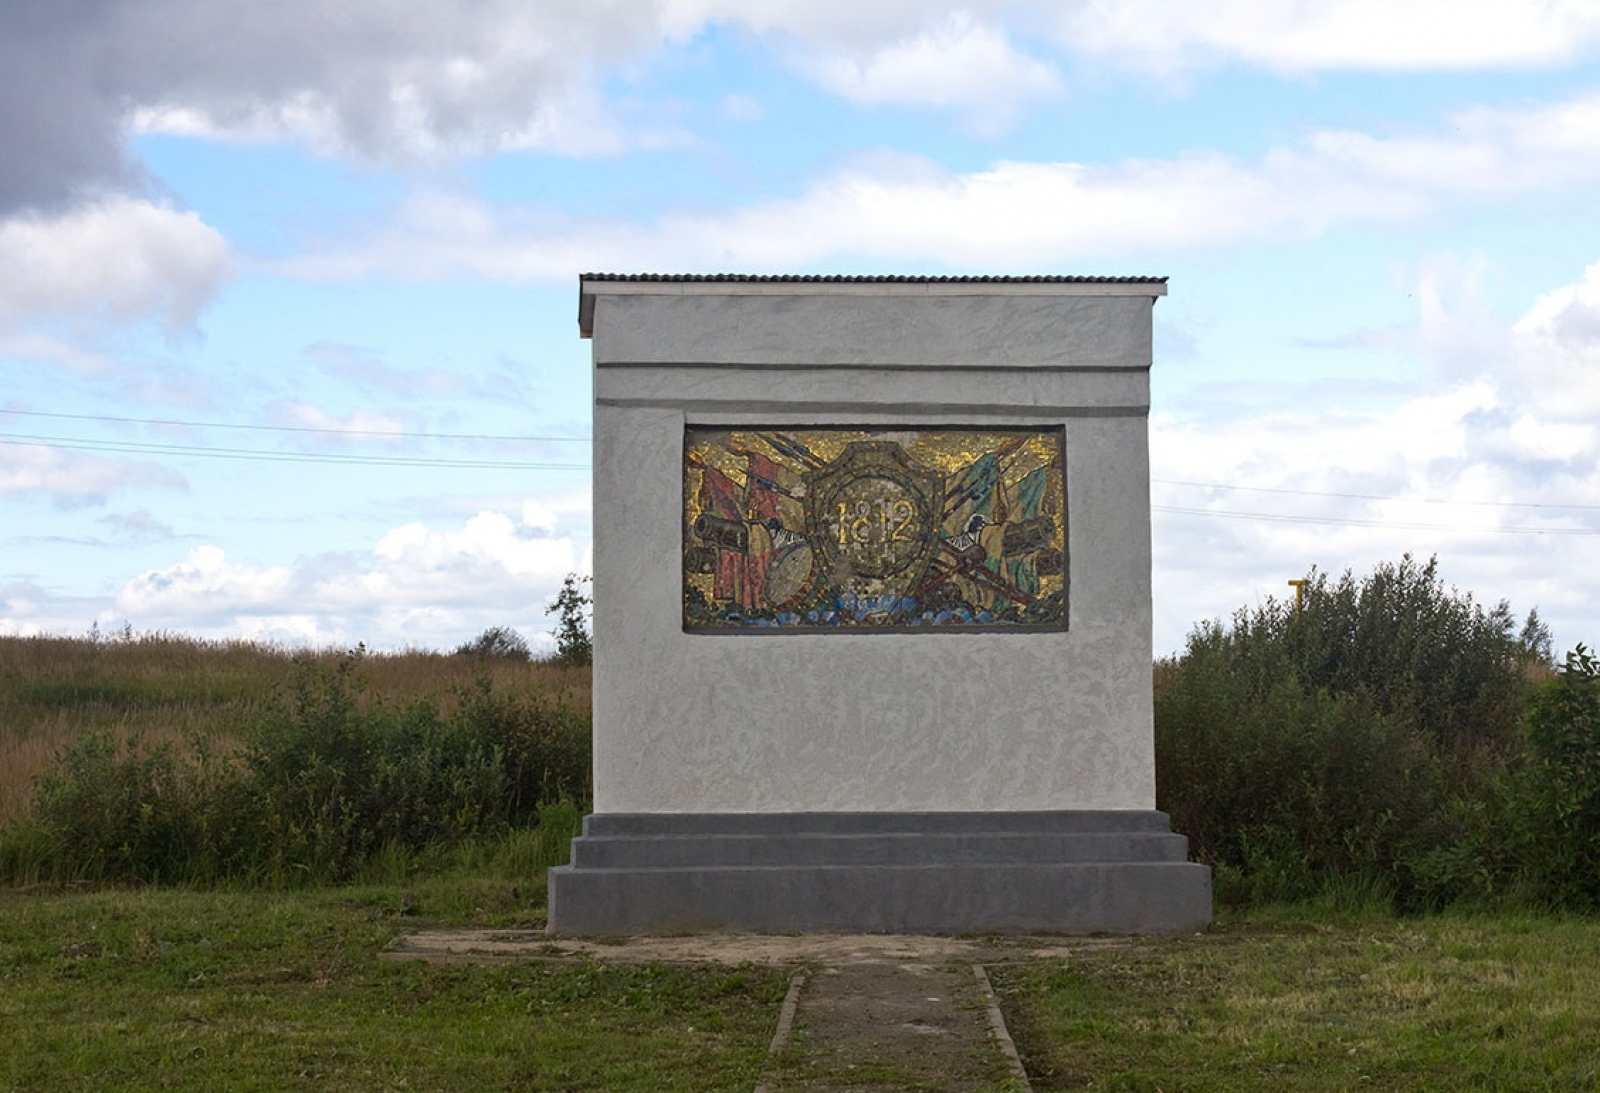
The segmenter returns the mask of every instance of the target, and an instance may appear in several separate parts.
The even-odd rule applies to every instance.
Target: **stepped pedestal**
[[[1170,832],[1165,814],[1152,811],[1067,811],[1016,813],[858,813],[590,815],[573,847],[572,865],[551,871],[549,926],[557,933],[620,934],[723,930],[762,932],[827,932],[1168,933],[1202,929],[1210,919],[1210,870],[1186,860],[1187,840]]]

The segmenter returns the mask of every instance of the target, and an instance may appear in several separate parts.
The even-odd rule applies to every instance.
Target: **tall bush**
[[[459,715],[467,732],[475,739],[497,748],[505,775],[504,791],[510,816],[519,821],[534,815],[540,804],[563,800],[585,802],[591,798],[592,734],[588,711],[574,708],[560,695],[510,695],[495,691],[485,677],[465,694]]]
[[[1200,639],[1156,694],[1158,800],[1201,859],[1218,867],[1220,894],[1250,902],[1310,896],[1330,877],[1391,877],[1417,831],[1438,807],[1441,779],[1424,735],[1376,707],[1369,696],[1303,687],[1292,675],[1252,680],[1261,663],[1235,664],[1239,652],[1270,654],[1271,650]]]
[[[1591,910],[1600,907],[1600,661],[1581,644],[1567,658],[1554,677],[1540,686],[1530,703],[1526,720],[1527,760],[1519,776],[1516,812],[1521,866],[1528,891],[1544,903]]]
[[[1314,570],[1305,580],[1299,605],[1276,600],[1194,629],[1181,656],[1157,666],[1156,711],[1158,800],[1203,859],[1218,867],[1221,891],[1249,899],[1303,896],[1338,879],[1382,883],[1408,904],[1460,894],[1478,867],[1443,851],[1483,840],[1500,815],[1486,806],[1518,749],[1518,715],[1526,691],[1525,668],[1542,629],[1533,615],[1518,635],[1508,605],[1486,609],[1439,579],[1435,560],[1420,564],[1408,555],[1359,579],[1348,571],[1336,581]]]
[[[378,701],[358,702],[355,656],[343,660],[332,670],[311,662],[299,663],[288,695],[246,748],[244,762],[258,791],[258,821],[265,837],[263,866],[273,872],[297,868],[316,878],[344,877],[376,850],[392,844],[415,850],[437,839],[459,838],[504,825],[510,817],[501,749],[466,726],[442,717],[436,703],[421,701],[396,709]]]
[[[22,825],[37,847],[28,871],[74,880],[124,879],[147,882],[211,879],[228,871],[241,841],[228,806],[239,799],[237,772],[215,758],[197,737],[186,753],[167,741],[150,743],[138,736],[123,742],[108,730],[96,728],[63,749],[54,768],[40,778],[31,814]]]
[[[187,750],[91,731],[65,747],[42,784],[14,842],[0,839],[0,867],[9,877],[192,882],[229,877],[281,883],[346,880],[376,856],[532,825],[558,801],[586,801],[590,792],[588,711],[572,709],[558,697],[512,697],[495,692],[486,676],[465,692],[395,705],[365,693],[358,650],[332,665],[314,658],[296,661],[290,682],[238,752],[213,757],[197,738]]]

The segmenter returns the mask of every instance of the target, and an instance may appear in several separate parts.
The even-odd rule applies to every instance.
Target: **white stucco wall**
[[[1078,286],[973,285],[972,294],[928,298],[911,285],[843,285],[837,295],[713,282],[661,286],[584,282],[595,360],[595,807],[601,812],[963,811],[1153,807],[1148,409],[1151,304],[1162,286],[1143,284],[1093,296]],[[685,633],[682,628],[682,445],[685,425],[1065,426],[1070,618],[1065,632]]]

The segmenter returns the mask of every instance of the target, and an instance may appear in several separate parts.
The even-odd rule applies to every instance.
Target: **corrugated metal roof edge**
[[[1052,293],[1056,291],[1093,294],[1165,296],[1168,277],[1142,276],[1024,275],[921,276],[917,275],[799,275],[607,273],[580,274],[579,328],[582,337],[592,336],[595,295],[629,292],[702,292],[722,284],[732,293],[869,293],[881,286],[885,292],[920,291],[944,295],[962,293],[988,286],[1009,293]]]
[[[581,281],[611,282],[772,283],[851,283],[868,284],[891,283],[918,284],[1083,284],[1100,283],[1123,284],[1165,284],[1169,278],[1161,276],[1012,275],[801,275],[793,274],[773,275],[731,274],[585,273],[579,276]]]

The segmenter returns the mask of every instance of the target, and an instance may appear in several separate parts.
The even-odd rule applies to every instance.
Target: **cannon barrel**
[[[694,535],[709,544],[721,549],[743,552],[747,551],[749,539],[748,528],[741,522],[716,516],[703,512],[695,520],[692,528]]]

